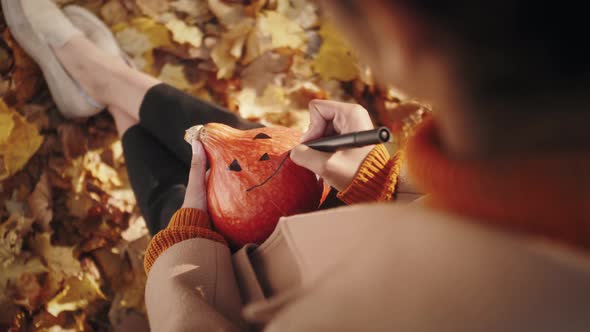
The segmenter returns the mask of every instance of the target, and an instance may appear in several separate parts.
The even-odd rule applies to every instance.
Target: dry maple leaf
[[[3,100],[0,99],[0,114],[8,115],[12,118],[13,124],[11,131],[7,138],[0,142],[0,159],[3,167],[0,170],[0,181],[22,169],[32,156],[39,148],[43,141],[43,137],[39,134],[36,126],[27,122],[25,118],[13,110],[7,107]]]
[[[191,26],[187,26],[185,22],[178,19],[173,19],[165,24],[167,28],[171,31],[173,36],[173,40],[181,44],[187,43],[197,48],[201,46],[203,38],[203,34],[198,27]]]

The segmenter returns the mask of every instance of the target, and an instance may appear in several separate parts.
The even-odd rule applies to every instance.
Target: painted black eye
[[[228,167],[229,170],[232,171],[236,172],[240,172],[242,169],[240,165],[236,159],[234,159],[230,165]]]
[[[266,153],[265,153],[260,157],[259,161],[263,161],[270,160],[270,156]]]
[[[258,134],[253,138],[254,140],[259,139],[270,139],[272,138],[268,135],[264,133],[260,133]]]

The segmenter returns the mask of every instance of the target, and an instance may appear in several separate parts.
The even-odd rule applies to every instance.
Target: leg
[[[92,43],[82,36],[73,38],[62,47],[54,49],[57,56],[68,72],[88,93],[91,97],[108,106],[109,110],[119,110],[125,113],[130,117],[138,120],[143,127],[161,142],[186,164],[190,164],[191,155],[190,148],[183,140],[185,130],[195,125],[211,122],[220,122],[236,128],[245,129],[260,127],[260,125],[246,120],[218,106],[196,99],[189,95],[162,83],[155,78],[130,68],[120,59],[105,54]]]
[[[166,227],[171,217],[182,205],[184,199],[188,177],[189,168],[182,163],[164,146],[141,126],[133,125],[122,135],[122,140],[129,179],[137,201],[138,206],[145,220],[150,233],[154,235],[159,231]]]

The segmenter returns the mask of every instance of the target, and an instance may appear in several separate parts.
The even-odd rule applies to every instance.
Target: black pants
[[[150,89],[146,94],[140,108],[140,123],[130,128],[124,133],[122,140],[128,175],[140,210],[152,235],[166,227],[171,217],[183,204],[192,154],[190,146],[184,140],[184,130],[196,125],[212,122],[222,123],[243,130],[261,127],[260,124],[250,122],[223,108],[194,98],[166,84],[159,84]],[[334,189],[321,207],[326,208],[343,205],[336,197]]]

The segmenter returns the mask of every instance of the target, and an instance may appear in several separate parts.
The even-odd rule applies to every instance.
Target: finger
[[[321,152],[310,148],[304,145],[299,145],[291,150],[290,156],[294,163],[310,170],[316,174],[323,176],[328,159],[332,158],[332,153]]]
[[[324,120],[332,123],[334,127],[335,132],[341,133],[345,133],[353,131],[368,130],[374,128],[370,117],[368,113],[361,105],[327,100],[313,100],[313,105],[317,112]]]
[[[191,165],[187,187],[183,207],[191,208],[195,208],[203,210],[207,210],[206,189],[206,155],[201,142],[195,140],[192,145],[193,157],[192,155]]]
[[[312,100],[309,104],[310,119],[310,123],[309,127],[307,131],[301,138],[301,142],[304,142],[322,137],[323,137],[325,132],[328,125],[331,121],[331,119],[327,119],[322,116],[316,106],[317,100]]]

